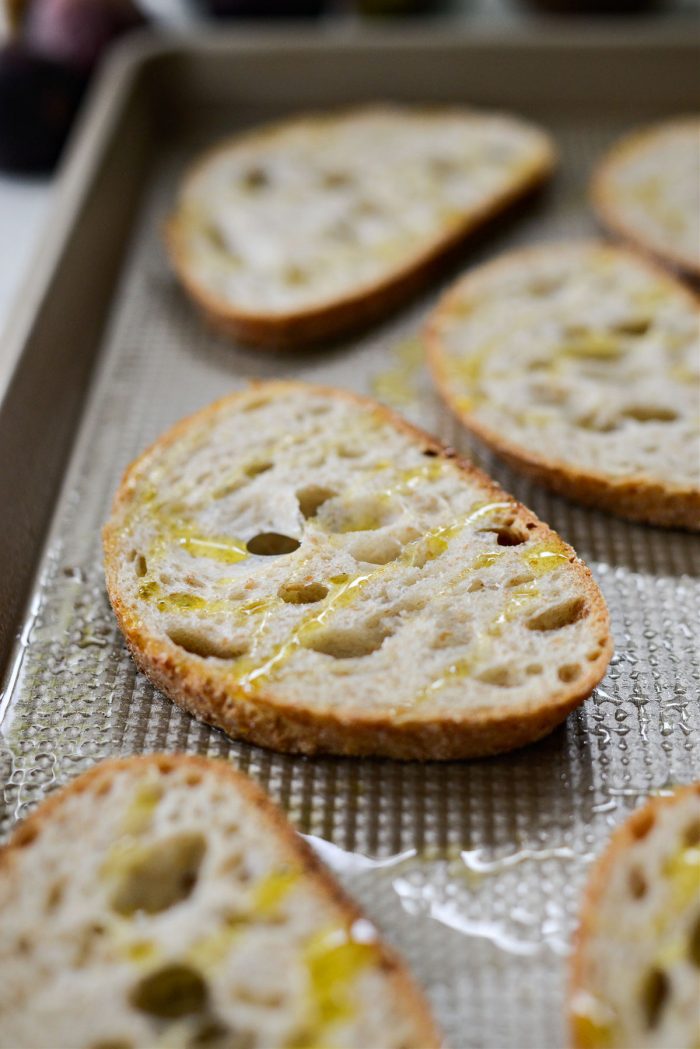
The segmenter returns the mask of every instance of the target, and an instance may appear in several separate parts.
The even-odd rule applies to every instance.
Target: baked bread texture
[[[629,135],[614,146],[597,168],[591,186],[593,204],[602,223],[612,231],[691,276],[700,278],[700,117],[686,117],[666,122]]]
[[[195,715],[237,737],[284,751],[445,759],[503,752],[544,736],[588,695],[604,674],[611,652],[607,608],[588,570],[554,532],[469,464],[377,403],[345,392],[291,382],[270,382],[226,398],[177,425],[127,470],[104,532],[107,589],[119,623],[136,662],[162,691]]]
[[[273,805],[251,781],[224,762],[182,755],[153,756],[103,762],[54,795],[20,826],[0,855],[0,1046],[10,1049],[155,1049],[271,1049],[292,1047],[429,1049],[441,1043],[424,998],[402,964]]]
[[[317,341],[368,323],[405,299],[428,279],[434,264],[464,236],[545,180],[553,170],[555,153],[549,138],[540,130],[513,117],[460,110],[377,107],[305,116],[239,136],[204,155],[185,178],[165,235],[172,264],[188,293],[218,327],[247,343],[284,348]]]
[[[431,370],[440,392],[461,422],[515,467],[574,500],[635,520],[696,530],[700,527],[700,431],[698,413],[700,382],[700,314],[697,298],[674,278],[626,250],[593,242],[548,245],[514,252],[471,271],[450,290],[429,319],[426,337]]]
[[[700,783],[676,791],[671,797],[655,798],[638,811],[618,830],[593,871],[586,894],[572,964],[571,1001],[571,1024],[574,1049],[694,1049],[700,1042]]]

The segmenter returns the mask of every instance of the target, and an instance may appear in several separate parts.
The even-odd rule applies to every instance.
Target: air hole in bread
[[[173,643],[191,654],[204,658],[214,658],[226,660],[236,659],[247,652],[247,647],[244,643],[218,640],[210,635],[204,628],[183,625],[172,627],[168,632],[168,636]]]
[[[258,462],[249,464],[244,471],[247,477],[253,478],[272,469],[274,463],[267,461],[263,462]]]
[[[220,500],[232,494],[241,488],[244,482],[239,477],[215,489],[211,494],[211,498],[215,500]]]
[[[228,252],[228,246],[221,230],[213,224],[207,224],[201,228],[201,233],[204,239],[213,247],[219,251]]]
[[[636,318],[630,318],[623,321],[619,322],[613,326],[613,331],[620,334],[627,335],[641,336],[648,333],[652,325],[652,320],[647,317],[638,317]]]
[[[45,910],[48,912],[55,910],[61,902],[65,891],[65,883],[61,881],[56,881],[51,887],[47,895],[45,905]]]
[[[340,458],[349,459],[353,459],[360,458],[363,453],[363,449],[354,445],[344,444],[337,447],[337,454]]]
[[[261,396],[250,399],[246,404],[241,406],[240,410],[243,412],[249,412],[265,406],[269,403],[269,397],[265,396]]]
[[[513,664],[508,664],[488,668],[476,676],[481,682],[499,687],[514,687],[522,683],[522,677],[519,668]]]
[[[677,412],[666,407],[645,405],[640,405],[627,408],[622,413],[624,417],[641,422],[670,422],[675,421],[678,417]]]
[[[308,281],[309,275],[302,267],[294,264],[287,266],[284,270],[282,275],[284,280],[288,285],[297,286],[304,284]]]
[[[640,899],[645,896],[648,888],[646,879],[642,871],[637,867],[632,867],[629,873],[628,881],[630,892],[634,899]]]
[[[347,172],[335,171],[326,171],[321,178],[321,183],[323,187],[328,189],[343,188],[352,185],[353,181],[352,177]]]
[[[700,915],[698,915],[693,923],[689,936],[688,951],[690,960],[696,967],[700,968]]]
[[[343,534],[351,532],[365,532],[377,530],[393,522],[401,512],[400,506],[386,494],[381,493],[370,493],[340,502],[334,504],[322,512],[321,516],[324,527],[329,531]]]
[[[436,457],[440,454],[438,450],[431,448],[427,448],[422,451],[423,456],[430,457]]]
[[[378,625],[363,624],[356,627],[343,629],[335,628],[327,628],[315,631],[301,641],[304,647],[337,659],[344,659],[368,656],[379,649],[388,635],[388,630]]]
[[[508,579],[505,585],[508,588],[524,585],[533,581],[535,577],[532,573],[524,572]]]
[[[135,572],[137,577],[142,578],[147,574],[148,568],[146,558],[142,555],[139,554],[136,558],[135,563]]]
[[[188,1049],[197,1049],[207,1047],[214,1049],[252,1049],[255,1045],[255,1040],[253,1036],[248,1037],[244,1031],[233,1031],[220,1021],[214,1018],[207,1018],[201,1022],[188,1042]]]
[[[607,433],[615,431],[618,427],[618,423],[614,420],[597,417],[594,413],[589,413],[574,420],[575,425],[585,430],[602,433]]]
[[[512,527],[507,526],[496,529],[496,537],[498,545],[503,546],[514,546],[519,545],[526,541],[527,537],[521,530]]]
[[[164,911],[188,898],[196,885],[200,868],[206,849],[206,842],[203,834],[191,832],[179,834],[157,842],[148,847],[139,848],[127,869],[121,873],[119,882],[111,900],[112,909],[126,918],[138,912],[154,914]]]
[[[685,829],[683,837],[684,845],[688,848],[694,848],[700,845],[700,820],[693,820]]]
[[[527,628],[534,631],[548,631],[560,629],[573,624],[580,620],[586,613],[586,604],[584,599],[580,597],[575,597],[562,602],[545,610],[527,621]]]
[[[525,289],[526,293],[535,297],[545,297],[552,294],[560,289],[563,283],[562,279],[558,277],[541,276],[533,279]]]
[[[278,556],[291,553],[298,549],[300,545],[299,540],[283,534],[274,532],[269,532],[256,535],[247,542],[246,546],[249,553],[261,556]]]
[[[191,967],[180,963],[172,963],[146,976],[134,986],[129,996],[129,1000],[132,1006],[139,1011],[162,1020],[174,1020],[202,1012],[207,1008],[208,994],[207,986],[201,974]]]
[[[592,662],[596,661],[600,656],[602,652],[602,648],[600,647],[587,652],[586,657],[587,661]]]
[[[670,982],[666,973],[661,969],[653,968],[648,973],[643,983],[641,994],[641,1004],[646,1025],[651,1031],[658,1026],[663,1012],[670,996]]]
[[[334,497],[337,493],[331,489],[322,486],[314,485],[309,485],[297,491],[296,496],[302,516],[307,519],[314,517],[322,504]]]
[[[394,536],[381,535],[370,535],[363,537],[352,544],[350,548],[351,555],[358,561],[372,564],[383,565],[394,561],[402,551],[402,545]]]
[[[308,604],[317,602],[322,600],[328,595],[328,587],[321,583],[316,582],[306,583],[307,584],[290,582],[282,585],[278,591],[278,595],[285,603],[294,604]]]
[[[479,579],[475,579],[470,582],[467,588],[467,592],[470,593],[477,592],[485,589],[485,585],[483,581]]]
[[[528,676],[532,676],[540,674],[543,672],[543,666],[538,663],[530,663],[525,668],[525,672]]]
[[[242,175],[241,182],[245,189],[253,191],[258,191],[268,187],[271,182],[269,174],[264,168],[257,166],[249,169]]]
[[[570,683],[576,680],[581,675],[582,669],[580,664],[567,664],[560,667],[558,671],[558,676],[561,681],[565,683]]]

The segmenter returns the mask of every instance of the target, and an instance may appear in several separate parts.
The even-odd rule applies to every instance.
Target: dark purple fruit
[[[86,86],[86,75],[61,63],[31,53],[16,44],[0,49],[0,169],[18,173],[37,173],[50,171],[56,164]]]
[[[326,0],[197,0],[198,5],[202,11],[211,16],[218,18],[247,18],[254,19],[315,17],[321,14],[326,6]]]
[[[116,38],[133,29],[145,25],[147,20],[131,0],[32,0],[25,24],[24,39],[29,47],[40,52],[47,57],[86,69],[93,67],[106,49]]]

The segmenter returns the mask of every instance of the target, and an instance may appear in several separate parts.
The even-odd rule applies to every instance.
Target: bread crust
[[[481,422],[474,415],[460,407],[449,379],[443,355],[440,328],[442,319],[470,286],[473,272],[507,270],[517,260],[525,267],[540,255],[552,252],[551,246],[536,246],[511,252],[467,274],[448,290],[428,319],[424,334],[428,363],[440,395],[458,420],[516,470],[545,485],[556,493],[588,506],[609,512],[626,519],[664,527],[700,531],[700,489],[661,483],[658,479],[641,474],[615,480],[600,471],[579,468],[563,460],[529,451]],[[607,251],[634,258],[635,263],[644,267],[657,278],[672,285],[676,293],[684,297],[700,315],[698,299],[693,292],[652,261],[635,255],[627,249],[594,241],[581,241],[579,247],[604,246]]]
[[[275,836],[293,864],[301,868],[304,878],[314,883],[320,893],[336,906],[349,926],[366,916],[352,898],[348,896],[311,848],[296,831],[282,812],[256,783],[223,760],[176,752],[168,754],[152,754],[110,759],[102,761],[44,800],[16,829],[6,844],[0,848],[0,876],[12,876],[8,869],[19,851],[30,846],[45,825],[71,796],[81,794],[110,781],[117,773],[154,767],[164,774],[180,769],[213,773],[223,782],[234,787],[256,811],[260,820]],[[380,938],[376,942],[381,967],[393,985],[396,994],[412,1017],[418,1045],[423,1049],[438,1049],[442,1040],[426,999],[399,955]]]
[[[385,277],[359,288],[353,294],[338,296],[312,307],[275,314],[255,313],[233,308],[230,303],[210,293],[201,283],[189,263],[176,211],[165,222],[164,239],[171,266],[188,294],[214,328],[249,345],[267,349],[291,350],[362,329],[409,298],[430,282],[452,252],[463,240],[543,185],[555,171],[557,156],[552,142],[537,128],[542,138],[542,148],[531,168],[519,181],[466,215],[450,229],[440,234],[423,250],[410,257]],[[201,156],[185,176],[183,189],[211,159],[235,146],[240,139],[235,137],[214,147]],[[245,136],[245,142],[265,141],[289,122],[280,122]],[[425,109],[425,117],[453,112],[469,115],[471,111],[445,107],[441,109]],[[374,107],[339,110],[339,116],[350,117],[373,111]],[[314,122],[327,119],[327,115],[310,113],[294,122]]]
[[[661,263],[676,269],[682,274],[695,280],[700,280],[700,263],[690,255],[667,248],[662,249],[651,244],[647,238],[624,220],[617,211],[608,181],[618,165],[646,145],[660,133],[675,129],[684,130],[690,126],[700,133],[700,120],[689,116],[657,124],[632,133],[617,142],[598,164],[591,180],[589,193],[592,205],[602,225],[615,235],[630,243],[634,247]]]
[[[693,794],[700,798],[700,781],[676,789],[673,795],[653,797],[631,815],[612,835],[603,853],[595,862],[587,882],[582,901],[579,924],[573,937],[573,948],[569,968],[568,997],[568,1010],[572,1049],[597,1049],[589,1041],[585,1041],[578,1035],[574,1005],[578,994],[586,991],[586,957],[589,940],[594,934],[598,909],[613,870],[619,859],[633,843],[646,835],[653,825],[659,812],[682,799]]]
[[[237,682],[211,678],[192,658],[184,658],[178,647],[151,634],[135,610],[123,600],[118,584],[119,539],[114,521],[122,515],[132,496],[130,481],[146,457],[178,440],[194,420],[202,420],[246,395],[236,392],[178,423],[128,468],[114,499],[112,515],[103,531],[107,590],[116,618],[135,662],[156,687],[197,718],[224,730],[227,734],[277,751],[306,754],[328,753],[349,756],[381,756],[405,760],[449,760],[490,756],[534,742],[548,734],[588,697],[604,675],[613,651],[607,606],[589,570],[565,544],[571,571],[575,572],[589,608],[589,622],[601,652],[589,663],[581,677],[535,706],[525,703],[498,714],[491,706],[470,710],[469,715],[437,720],[428,717],[390,716],[385,712],[366,713],[362,718],[327,707],[324,712],[280,702],[273,689],[262,690],[251,698]],[[485,498],[511,501],[516,519],[524,526],[533,525],[528,534],[543,541],[553,532],[528,509],[510,497],[484,473],[443,444],[374,400],[351,392],[290,381],[252,383],[253,389],[301,389],[346,400],[374,410],[378,416],[425,447],[457,464],[461,472],[483,488]]]

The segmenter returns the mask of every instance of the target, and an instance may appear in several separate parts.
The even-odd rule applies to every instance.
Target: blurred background
[[[457,32],[493,30],[513,36],[549,31],[553,25],[584,33],[592,29],[625,35],[643,30],[652,40],[673,31],[696,35],[700,70],[700,0],[0,0],[0,297],[0,335],[38,242],[67,140],[95,73],[117,40],[144,28],[163,33],[186,34],[217,25],[247,33],[253,28],[287,34],[303,29],[321,34],[388,32],[427,32],[442,28]]]

